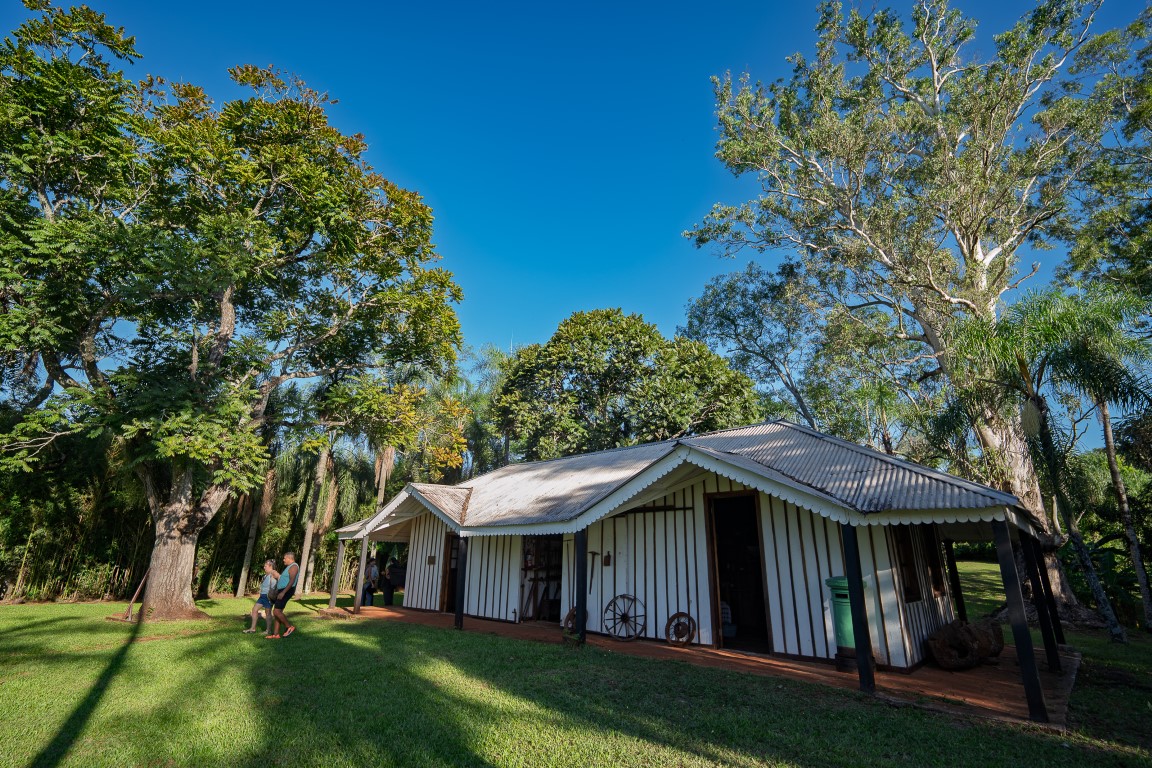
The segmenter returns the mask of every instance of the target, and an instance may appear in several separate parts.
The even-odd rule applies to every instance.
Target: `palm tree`
[[[1139,350],[1139,338],[1132,331],[1132,323],[1144,310],[1139,299],[1102,287],[1093,287],[1066,294],[1053,289],[1029,294],[1007,309],[996,325],[981,321],[968,322],[958,330],[958,350],[967,358],[989,364],[995,372],[994,385],[1019,397],[1026,432],[1040,457],[1079,564],[1114,640],[1125,643],[1126,637],[1093,564],[1066,491],[1064,455],[1057,447],[1056,432],[1046,393],[1054,387],[1064,387],[1100,403],[1128,406],[1148,401],[1147,387],[1133,368],[1144,356]],[[1138,574],[1145,571],[1129,513],[1124,527],[1130,531],[1130,552]],[[1142,596],[1147,601],[1147,578],[1142,581]]]

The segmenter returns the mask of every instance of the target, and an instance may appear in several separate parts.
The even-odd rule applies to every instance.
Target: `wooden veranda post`
[[[458,545],[455,604],[455,618],[454,625],[456,629],[463,629],[465,598],[467,561],[468,539],[460,536]]]
[[[329,608],[333,608],[336,606],[338,589],[342,572],[342,568],[345,551],[345,539],[338,539],[338,554],[335,562],[330,594]]]
[[[1048,715],[1040,682],[1033,644],[1027,623],[1019,577],[1016,567],[1007,521],[992,521],[992,527],[1002,578],[1004,585],[1017,656],[1029,708],[1029,719],[1038,722],[1049,722]]]
[[[1046,567],[1040,567],[1039,571],[1044,597],[1048,604],[1049,612],[1053,630],[1058,644],[1065,644],[1066,642],[1059,615],[1059,611]],[[1038,539],[1030,534],[1022,533],[1021,537],[1025,546],[1029,546],[1033,550],[1037,564],[1045,563],[1043,549]]]
[[[588,577],[587,554],[587,529],[582,529],[575,532],[574,540],[575,568],[576,572],[575,587],[576,594],[575,605],[575,626],[578,642],[583,644],[586,640]]]
[[[1026,540],[1024,532],[1020,530],[1020,547],[1027,570],[1032,589],[1033,601],[1036,608],[1038,620],[1046,653],[1047,662],[1049,671],[1058,672],[1062,670],[1058,646],[1049,613],[1048,603],[1039,574],[1041,565],[1037,563],[1035,553]]]
[[[945,539],[945,557],[953,599],[955,603],[957,618],[962,621],[967,622],[967,615],[958,569],[955,558],[953,543],[950,539]]]
[[[353,613],[360,614],[361,610],[363,595],[363,591],[366,575],[366,566],[369,541],[366,533],[362,540],[359,562],[359,570],[356,582],[356,588],[354,599]]]
[[[868,693],[875,693],[875,682],[873,666],[872,649],[864,593],[857,532],[856,527],[844,522],[841,527],[844,545],[846,574],[848,582],[857,665],[861,691]]]

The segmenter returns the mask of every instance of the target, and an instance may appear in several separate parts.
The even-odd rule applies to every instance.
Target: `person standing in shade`
[[[271,593],[280,575],[274,569],[274,560],[270,559],[264,562],[264,576],[261,583],[259,598],[251,611],[251,627],[243,631],[247,633],[253,633],[257,631],[257,623],[259,615],[263,610],[265,618],[265,634],[270,634],[272,630],[272,606]]]
[[[379,570],[375,558],[370,558],[367,564],[362,596],[362,605],[373,606],[374,593],[376,590],[379,579]]]
[[[282,637],[289,637],[295,630],[295,626],[290,623],[283,612],[289,599],[294,595],[300,566],[296,563],[294,551],[284,552],[283,559],[285,568],[277,581],[275,595],[273,602],[274,629],[272,634],[266,635],[266,639],[281,639],[280,628],[282,622],[286,628]]]
[[[398,564],[395,557],[390,557],[384,572],[382,587],[385,607],[394,605],[394,594],[396,585],[392,579],[397,575],[396,571]]]

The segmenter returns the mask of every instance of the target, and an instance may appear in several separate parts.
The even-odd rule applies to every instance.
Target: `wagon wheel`
[[[687,612],[678,612],[669,617],[665,629],[665,635],[668,643],[675,645],[688,645],[695,637],[697,626],[695,621]]]
[[[645,627],[645,613],[643,604],[634,596],[626,594],[621,594],[614,597],[605,608],[603,615],[603,625],[605,632],[615,639],[623,641],[631,641],[643,634]]]
[[[574,634],[576,631],[576,608],[572,607],[567,613],[562,623],[562,627],[564,631],[570,634]],[[587,610],[585,613],[587,618]]]

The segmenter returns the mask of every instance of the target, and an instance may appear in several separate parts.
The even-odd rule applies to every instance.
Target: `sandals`
[[[265,639],[281,639],[281,635],[279,634],[270,634],[265,636],[264,640]]]
[[[291,626],[283,633],[283,637],[287,637],[291,635],[295,630],[296,629],[294,625],[292,626]]]
[[[246,634],[254,633],[258,630],[252,629],[246,629],[242,632]]]

